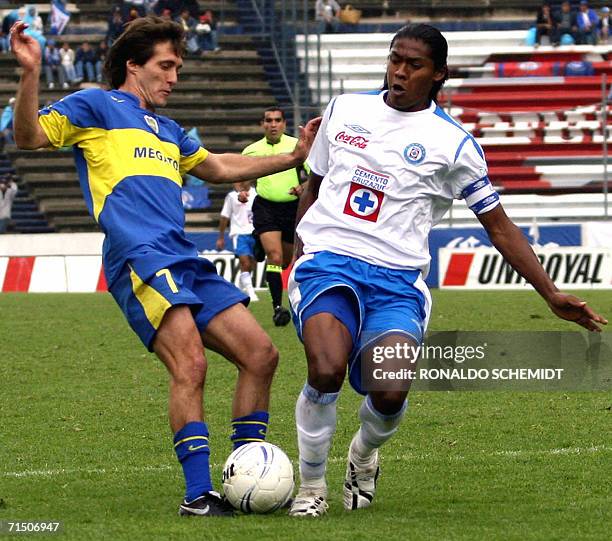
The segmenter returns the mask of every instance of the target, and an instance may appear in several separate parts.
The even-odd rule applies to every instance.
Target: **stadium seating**
[[[488,1],[389,0],[387,8],[378,0],[354,0],[351,4],[364,12],[360,25],[343,25],[346,34],[309,35],[308,41],[309,69],[305,80],[314,101],[324,105],[330,94],[366,90],[381,86],[391,34],[409,17],[443,16],[450,13],[455,17],[439,19],[439,27],[449,29],[488,28],[492,30],[447,32],[453,78],[447,84],[440,102],[465,123],[484,146],[489,161],[491,178],[501,191],[524,199],[534,192],[549,193],[576,190],[593,193],[600,189],[603,174],[601,147],[602,137],[596,104],[601,98],[599,74],[612,74],[612,62],[608,61],[609,46],[540,47],[537,51],[523,44],[526,30],[540,2]],[[239,151],[260,136],[259,120],[262,109],[276,101],[286,102],[281,74],[275,71],[276,59],[249,6],[240,0],[213,0],[200,3],[201,7],[215,10],[222,29],[221,52],[203,57],[187,56],[181,78],[164,112],[188,128],[197,127],[204,146],[216,152]],[[30,220],[25,227],[62,230],[89,230],[96,227],[85,211],[70,153],[41,151],[33,153],[9,149],[9,154],[21,178],[19,200],[23,202],[22,218]],[[83,0],[75,4],[67,34],[59,38],[75,45],[86,39],[92,43],[103,39],[111,2]],[[210,188],[211,207],[205,211],[188,211],[187,228],[198,230],[215,227],[226,186]],[[0,55],[0,103],[16,94],[18,67],[10,55]],[[567,62],[587,59],[596,75],[583,77],[563,77]],[[297,18],[301,20],[303,3],[276,1],[277,17],[285,17],[290,6],[295,5]],[[65,92],[41,88],[41,103],[58,100]],[[296,54],[304,66],[306,49],[304,36],[297,35]],[[386,28],[387,32],[355,32],[372,27]],[[314,3],[310,3],[307,19],[312,21]],[[321,64],[315,62],[318,48],[321,52]],[[44,14],[49,6],[41,4],[39,11]],[[294,54],[291,48],[279,54]]]
[[[586,46],[542,47],[537,50],[522,44],[525,32],[518,30],[503,32],[450,32],[445,34],[449,44],[449,66],[454,76],[446,85],[439,101],[473,133],[484,147],[490,167],[489,176],[499,191],[505,194],[560,193],[569,191],[592,192],[601,191],[604,172],[602,161],[602,134],[599,104],[602,100],[601,75],[605,73],[611,83],[612,62],[608,60],[609,46]],[[332,93],[370,90],[380,87],[392,34],[360,35],[336,35],[308,36],[308,66],[310,87],[316,97],[320,89],[322,105],[326,102],[331,88]],[[595,73],[591,76],[563,76],[569,63],[588,60],[588,68]],[[298,36],[298,52],[304,65],[306,49],[304,36]],[[322,62],[320,67],[315,61],[318,47],[322,52]],[[521,77],[506,77],[510,73]]]
[[[221,51],[204,57],[188,56],[185,61],[180,80],[164,112],[187,128],[197,127],[204,146],[215,152],[238,152],[261,135],[259,120],[263,109],[276,101],[268,81],[268,77],[257,52],[259,37],[229,33],[220,37]],[[88,214],[80,192],[71,152],[22,151],[9,147],[7,149],[19,175],[24,199],[28,206],[28,211],[40,219],[42,212],[48,223],[37,224],[41,230],[73,231],[94,230],[96,226]],[[103,37],[110,4],[80,3],[76,21],[68,27],[68,33],[60,39],[76,44],[88,39],[92,42]],[[210,212],[187,211],[187,229],[197,229],[215,227],[218,221],[218,213],[228,186],[211,187],[209,196],[213,204]],[[19,68],[11,55],[0,55],[0,104],[16,94]],[[46,89],[46,85],[41,85],[41,103],[49,103],[62,97],[66,91]],[[18,231],[31,231],[31,225],[16,227]],[[217,2],[219,9],[223,3],[226,15],[230,2]],[[236,82],[236,73],[240,73],[240,83]],[[37,203],[38,210],[30,208]]]

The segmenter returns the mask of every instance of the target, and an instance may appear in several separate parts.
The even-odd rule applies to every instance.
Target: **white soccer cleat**
[[[348,460],[343,493],[343,501],[345,510],[353,510],[370,506],[373,500],[375,494],[377,481],[380,472],[378,450],[374,450],[370,463],[363,467],[360,462],[356,461],[352,453],[352,442],[348,454]]]
[[[288,514],[293,517],[319,517],[327,513],[328,505],[326,501],[326,488],[314,489],[308,489],[300,488],[290,507]]]

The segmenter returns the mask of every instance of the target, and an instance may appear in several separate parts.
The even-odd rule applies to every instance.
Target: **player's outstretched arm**
[[[586,302],[572,295],[565,294],[559,291],[543,268],[533,250],[522,232],[507,216],[502,206],[498,205],[491,211],[477,216],[487,232],[491,242],[513,268],[531,284],[546,301],[553,312],[560,318],[577,323],[591,331],[600,331],[598,324],[607,324],[607,320],[588,307]]]
[[[248,180],[265,176],[290,169],[302,164],[306,158],[316,135],[321,119],[317,118],[308,122],[305,128],[300,127],[300,137],[293,152],[289,153],[263,157],[255,157],[231,153],[221,154],[210,153],[205,160],[192,169],[189,173],[203,180],[213,183],[224,183]]]
[[[22,70],[17,93],[14,111],[13,134],[16,145],[20,148],[27,149],[35,149],[49,146],[50,142],[38,122],[39,90],[39,84],[42,54],[38,41],[24,32],[28,25],[19,20],[12,27],[10,31],[10,40],[11,48]]]

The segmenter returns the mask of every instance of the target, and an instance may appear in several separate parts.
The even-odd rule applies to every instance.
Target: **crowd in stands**
[[[107,42],[109,46],[121,33],[126,23],[136,18],[149,14],[153,14],[179,22],[185,29],[187,39],[186,43],[188,52],[194,54],[201,54],[211,51],[216,52],[220,50],[218,43],[216,18],[211,10],[205,10],[201,13],[197,0],[124,0],[121,5],[114,6],[108,21],[107,36]]]
[[[7,13],[3,18],[0,33],[0,52],[9,52],[8,34],[11,27],[18,19],[27,22],[29,26],[26,32],[38,40],[43,51],[43,71],[48,89],[60,88],[67,89],[72,85],[78,85],[83,82],[101,83],[103,79],[102,69],[108,49],[123,31],[125,24],[138,17],[153,14],[174,20],[183,25],[186,31],[188,52],[194,54],[202,54],[219,51],[217,32],[217,22],[211,10],[200,11],[197,0],[123,0],[120,4],[113,6],[108,21],[105,39],[96,45],[86,41],[74,48],[67,42],[61,42],[61,36],[51,26],[51,17],[47,22],[47,29],[35,5],[23,6]]]
[[[102,69],[108,49],[107,40],[102,40],[95,49],[87,40],[77,47],[76,51],[65,41],[59,49],[54,40],[48,39],[43,54],[43,67],[47,85],[49,89],[54,89],[57,83],[61,88],[66,89],[71,85],[77,85],[84,81],[99,83],[103,81]]]
[[[589,5],[588,0],[581,0],[577,5],[565,0],[558,6],[546,1],[538,10],[536,21],[536,46],[542,44],[544,36],[554,46],[572,44],[588,44],[592,45],[608,42],[610,23],[610,9],[606,7],[601,8],[599,13]]]

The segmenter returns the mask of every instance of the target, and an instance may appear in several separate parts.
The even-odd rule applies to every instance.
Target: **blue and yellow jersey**
[[[39,122],[54,148],[73,145],[80,183],[89,211],[106,235],[103,251],[106,276],[110,286],[124,265],[138,262],[140,276],[145,279],[161,268],[182,257],[198,255],[195,246],[185,238],[184,229],[185,217],[181,199],[182,175],[206,159],[208,152],[195,141],[173,120],[141,108],[137,97],[133,94],[116,90],[88,89],[74,93],[39,111]]]

